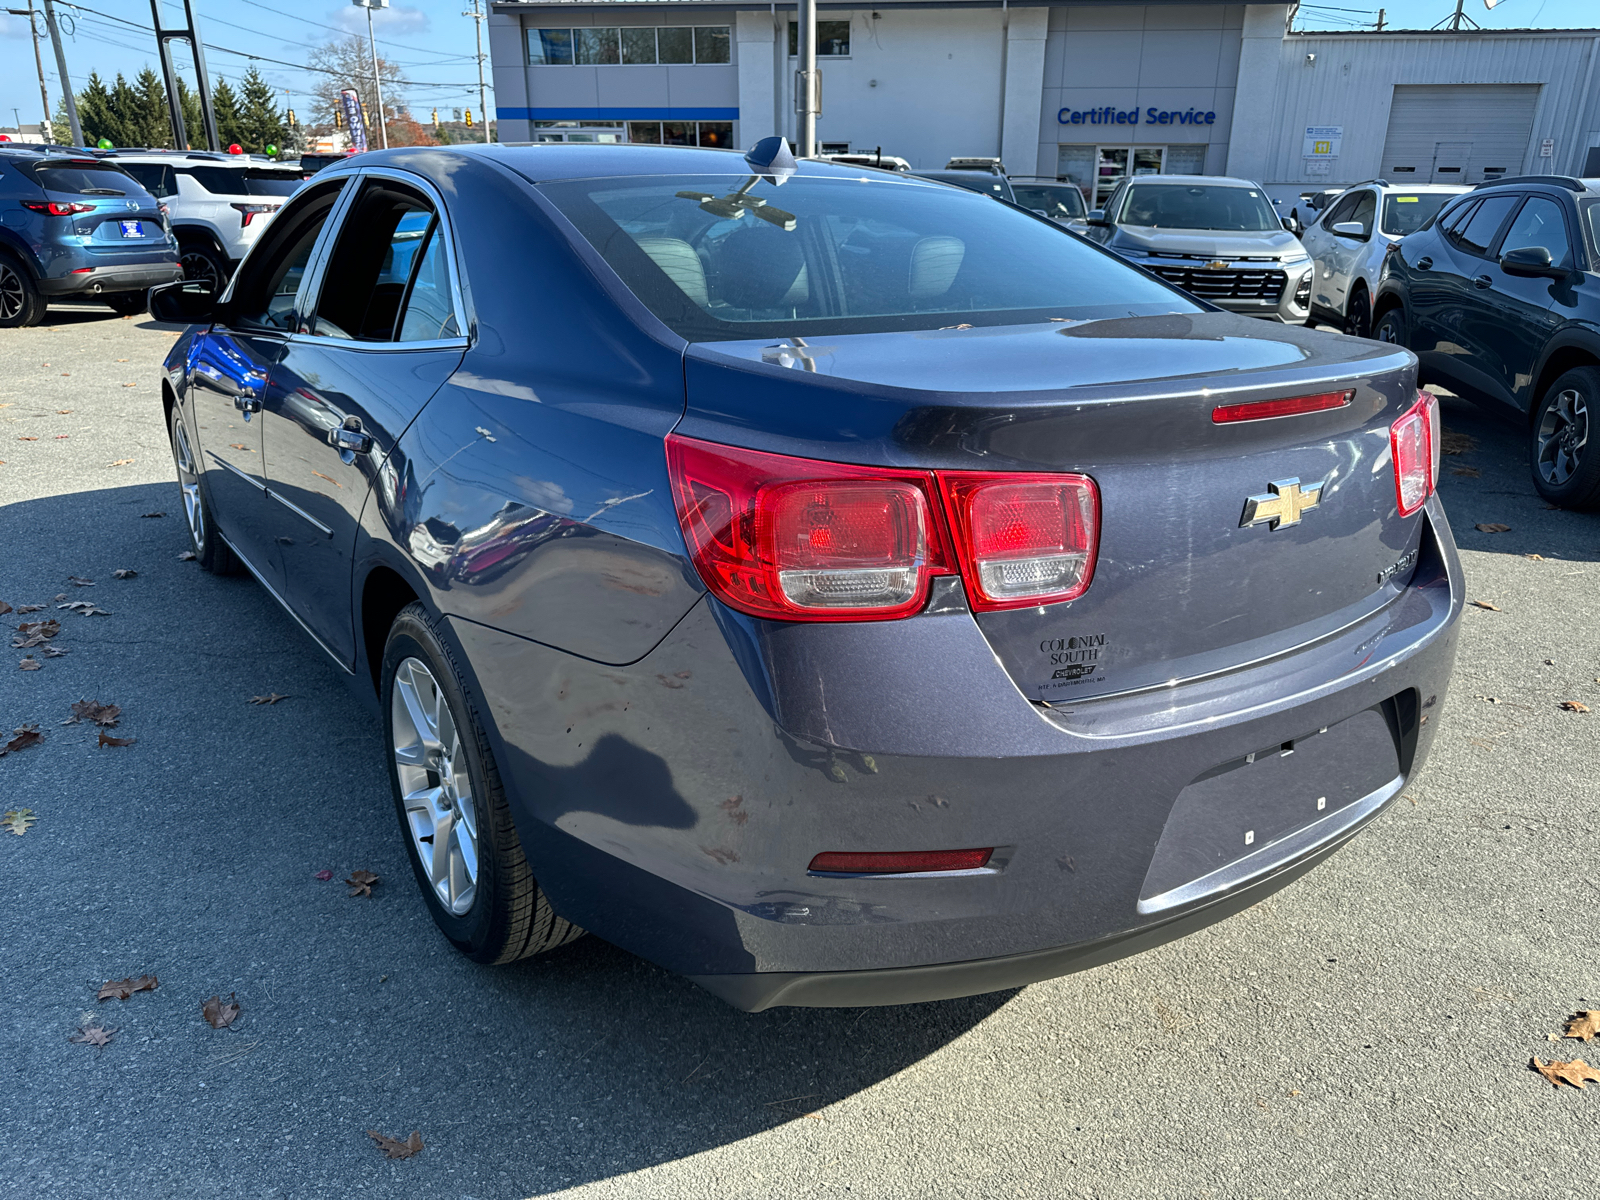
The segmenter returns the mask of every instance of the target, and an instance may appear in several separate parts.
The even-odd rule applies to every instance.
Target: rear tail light
[[[55,216],[65,216],[96,211],[92,204],[71,202],[66,203],[58,202],[34,202],[24,201],[22,205],[32,211]]]
[[[917,852],[829,852],[816,854],[807,870],[813,873],[866,874],[904,874],[979,870],[987,865],[993,852],[992,848]]]
[[[940,474],[962,570],[969,586],[974,609],[985,610],[1021,607],[1070,600],[1082,595],[1090,583],[1096,555],[1099,520],[1098,494],[1093,481],[1082,475],[952,472]]]
[[[1435,396],[1427,392],[1418,392],[1415,403],[1391,425],[1390,436],[1396,483],[1397,504],[1401,517],[1408,516],[1420,509],[1437,486],[1440,450],[1440,426],[1438,402]]]
[[[1218,424],[1264,420],[1346,407],[1352,402],[1353,390],[1341,391],[1281,399],[1274,399],[1219,406],[1213,409],[1212,421]]]
[[[255,217],[274,212],[281,206],[277,204],[257,204],[233,203],[229,206],[241,213],[241,227],[248,227]]]
[[[792,620],[865,620],[902,618],[922,608],[933,576],[964,575],[970,604],[976,611],[1029,606],[1076,598],[1090,585],[1096,556],[1100,504],[1094,482],[1082,475],[908,471],[800,459],[698,441],[673,434],[667,437],[667,457],[677,511],[696,569],[710,590],[729,606],[751,615]]]

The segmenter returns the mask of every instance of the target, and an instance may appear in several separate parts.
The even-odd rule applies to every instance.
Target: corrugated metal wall
[[[1560,32],[1549,34],[1530,33],[1294,35],[1284,38],[1273,98],[1274,127],[1259,174],[1263,183],[1339,186],[1379,175],[1395,85],[1433,84],[1541,84],[1526,155],[1510,166],[1517,173],[1576,173],[1581,170],[1588,146],[1600,143],[1600,70],[1594,69],[1600,36]],[[1326,176],[1309,174],[1301,154],[1306,126],[1343,126],[1341,153]],[[1554,154],[1547,160],[1537,156],[1541,139],[1554,140]],[[1260,98],[1268,89],[1252,90],[1240,79],[1241,104],[1248,89]]]

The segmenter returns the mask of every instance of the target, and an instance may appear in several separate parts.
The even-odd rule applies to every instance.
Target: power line
[[[257,0],[242,0],[242,2],[277,16],[286,17],[305,25],[309,25],[339,33],[345,36],[358,36],[343,28],[309,20],[298,14],[287,13]],[[381,44],[392,46],[414,52],[427,54],[431,52],[385,39],[374,39]],[[448,56],[459,58],[460,56]]]

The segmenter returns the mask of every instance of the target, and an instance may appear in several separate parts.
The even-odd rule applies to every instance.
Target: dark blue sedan
[[[321,172],[286,204],[218,300],[191,283],[152,293],[155,315],[200,322],[173,347],[162,388],[193,549],[207,570],[248,569],[382,712],[398,819],[424,897],[444,935],[477,961],[501,964],[556,947],[588,930],[695,981],[736,1006],[895,1004],[1019,986],[1158,945],[1254,903],[1324,859],[1387,806],[1422,764],[1452,667],[1463,584],[1438,497],[1439,415],[1408,350],[1218,312],[1029,211],[907,176],[794,159],[771,138],[749,153],[662,147],[419,148],[365,154]]]

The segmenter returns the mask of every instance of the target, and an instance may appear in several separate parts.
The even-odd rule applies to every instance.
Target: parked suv
[[[65,152],[27,144],[9,144],[0,150],[0,329],[39,324],[51,298],[102,298],[117,312],[130,315],[144,310],[146,288],[181,278],[176,245],[170,235],[156,199],[115,163],[78,152]]]
[[[1534,487],[1550,502],[1570,509],[1600,510],[1600,227],[1600,181],[1546,175],[1510,178],[1483,184],[1446,206],[1436,219],[1401,241],[1386,259],[1376,298],[1374,337],[1417,352],[1423,381],[1439,382],[1458,394],[1506,409],[1525,418]]]
[[[1466,187],[1439,185],[1398,187],[1380,178],[1353,186],[1342,194],[1299,237],[1313,260],[1312,318],[1339,326],[1355,336],[1369,337],[1372,329],[1372,300],[1385,257],[1396,242],[1429,222],[1452,197],[1468,191]]]
[[[172,230],[178,242],[186,280],[210,282],[217,295],[271,216],[305,179],[300,166],[220,153],[141,151],[116,153],[115,161],[168,207]]]
[[[1291,324],[1303,324],[1310,313],[1312,261],[1258,184],[1238,178],[1179,175],[1146,175],[1123,181],[1104,206],[1087,214],[1087,236],[1203,300],[1227,310]]]

